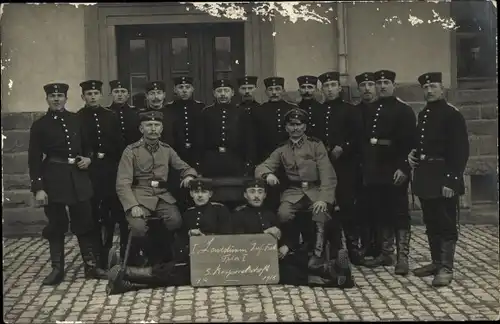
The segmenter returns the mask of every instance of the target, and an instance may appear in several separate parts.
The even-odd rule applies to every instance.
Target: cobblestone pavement
[[[51,271],[48,259],[48,243],[40,238],[4,239],[4,320],[9,323],[37,323],[62,321],[99,323],[172,322],[283,321],[331,321],[348,320],[379,321],[402,320],[493,320],[498,318],[499,311],[498,250],[498,228],[494,226],[462,226],[456,254],[455,280],[451,286],[438,289],[429,286],[432,278],[402,277],[393,275],[393,267],[370,269],[359,267],[354,268],[354,276],[359,287],[347,290],[284,286],[258,286],[195,288],[187,287],[152,289],[107,297],[105,291],[106,280],[83,280],[83,267],[75,238],[67,236],[66,259],[67,274],[65,281],[57,287],[41,287],[41,281]],[[411,269],[430,261],[423,226],[415,226],[413,230],[411,258]]]

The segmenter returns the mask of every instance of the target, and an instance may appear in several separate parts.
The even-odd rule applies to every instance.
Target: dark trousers
[[[162,219],[148,219],[147,224],[148,229],[145,236],[141,237],[145,255],[148,261],[148,264],[152,266],[169,262],[173,260],[173,233],[167,229],[166,225]]]
[[[395,200],[394,205],[394,224],[395,230],[410,230],[411,222],[411,218],[409,210],[409,200],[408,193],[409,181],[407,181],[400,186],[394,187]]]
[[[50,203],[44,207],[45,214],[48,219],[48,223],[42,233],[43,237],[49,240],[63,238],[68,229],[68,225],[70,225],[71,232],[77,236],[82,236],[91,233],[94,228],[91,205],[90,201],[83,201],[68,206],[69,208],[69,220],[65,204],[55,203]]]
[[[430,237],[438,238],[444,241],[451,241],[456,242],[458,238],[457,225],[457,213],[459,197],[455,196],[451,198],[445,198],[425,199],[419,198],[423,213],[423,219],[426,226],[426,232],[429,238]]]
[[[99,235],[102,250],[109,250],[112,245],[115,226],[118,223],[120,230],[120,245],[123,246],[126,244],[128,237],[128,226],[122,206],[117,196],[113,195],[114,196],[102,197],[98,197],[94,196],[91,201],[92,205],[92,216],[94,223],[94,227],[97,231],[96,235]],[[103,251],[103,255],[107,255],[107,251]]]
[[[280,284],[301,286],[300,285],[308,285],[308,255],[307,250],[305,247],[289,253],[283,259],[279,260]]]

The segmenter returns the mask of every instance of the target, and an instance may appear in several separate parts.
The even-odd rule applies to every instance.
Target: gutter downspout
[[[338,50],[337,67],[341,77],[341,83],[349,87],[350,83],[348,71],[348,65],[347,42],[347,12],[346,7],[343,2],[336,2],[337,24],[337,32]],[[351,96],[350,91],[348,91],[349,101]]]

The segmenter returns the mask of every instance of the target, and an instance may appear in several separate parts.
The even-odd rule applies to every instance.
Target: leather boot
[[[83,236],[78,236],[78,240],[82,257],[84,264],[84,271],[86,279],[108,279],[107,272],[100,267],[100,247],[98,243],[93,235],[85,235]]]
[[[324,260],[323,256],[325,241],[325,223],[316,222],[316,233],[314,242],[314,246],[313,253],[308,263],[308,268],[313,271],[321,268],[324,264]]]
[[[64,266],[64,236],[56,239],[51,239],[49,242],[49,247],[52,270],[50,274],[43,280],[42,285],[57,285],[63,281],[65,275]]]
[[[441,241],[441,264],[431,284],[436,287],[448,286],[452,282],[453,278],[453,270],[455,250],[456,246],[456,242],[451,240]]]
[[[109,250],[108,257],[107,269],[110,269],[118,264],[119,266],[123,259],[122,259],[120,251],[122,251],[116,246],[114,246]]]
[[[360,247],[359,244],[359,236],[354,233],[350,231],[344,231],[345,235],[346,243],[346,247],[348,251],[349,257],[350,260],[352,264],[357,265],[361,265],[363,260],[362,256],[362,252]]]
[[[349,255],[346,249],[339,250],[336,258],[333,263],[329,261],[328,267],[329,273],[331,278],[336,282],[336,286],[340,288],[351,288],[355,286],[355,283],[352,274],[349,259]]]
[[[441,240],[437,237],[433,237],[428,235],[428,240],[431,256],[432,262],[422,267],[417,268],[413,270],[413,274],[417,277],[425,277],[429,276],[436,275],[440,266],[441,260]]]
[[[407,275],[409,272],[409,267],[408,260],[410,245],[411,233],[411,229],[399,229],[396,233],[397,260],[397,263],[395,267],[395,275]]]
[[[105,269],[110,269],[106,267],[109,265],[108,264],[108,258],[111,247],[112,249],[113,243],[114,227],[110,224],[102,227],[102,249],[100,255],[100,268]]]
[[[369,268],[375,268],[381,266],[392,266],[394,263],[393,252],[394,254],[394,241],[395,231],[390,227],[384,227],[382,231],[382,249],[381,254],[374,259],[365,261],[364,265]]]
[[[106,287],[106,291],[108,295],[121,294],[130,291],[137,291],[137,290],[149,288],[148,284],[139,284],[131,282],[125,278],[125,270],[121,269],[121,265],[116,265],[110,269],[108,283]]]

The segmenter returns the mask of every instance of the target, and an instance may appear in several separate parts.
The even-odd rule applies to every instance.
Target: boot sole
[[[341,250],[338,252],[338,256],[336,261],[336,265],[339,269],[339,274],[337,277],[337,283],[340,287],[341,286],[345,284],[347,280],[346,272],[348,272],[350,268],[350,265],[348,253],[346,250]]]
[[[117,294],[122,293],[118,290],[114,288],[118,286],[119,276],[121,269],[119,266],[114,266],[109,270],[108,275],[108,283],[106,287],[106,293],[109,295]]]

